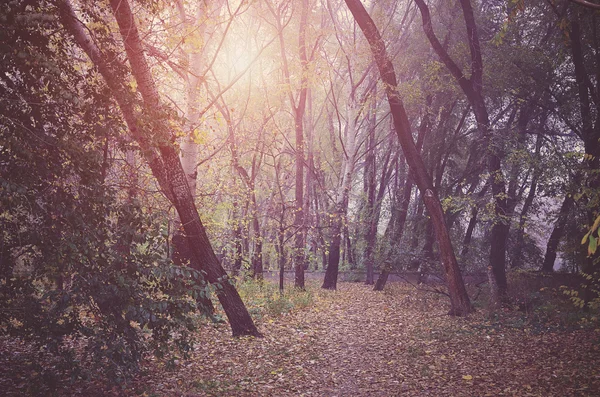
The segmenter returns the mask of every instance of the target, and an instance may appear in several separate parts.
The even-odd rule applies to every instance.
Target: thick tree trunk
[[[133,106],[133,100],[112,70],[92,40],[88,38],[85,28],[77,18],[69,2],[64,0],[59,3],[65,27],[74,35],[76,40],[99,70],[116,98],[130,131],[140,146],[147,161],[162,190],[175,207],[183,224],[193,258],[192,265],[203,265],[197,269],[204,271],[209,282],[221,286],[218,297],[229,320],[233,335],[260,335],[238,293],[220,264],[211,246],[199,216],[177,152],[171,142],[166,125],[157,120],[151,133],[140,129]],[[111,5],[119,26],[133,74],[144,99],[145,105],[149,113],[158,116],[159,110],[159,101],[158,94],[145,59],[140,39],[129,4],[126,0],[111,0]]]
[[[587,216],[589,225],[593,224],[598,214],[598,207],[589,203],[597,202],[600,189],[600,176],[597,171],[600,167],[600,101],[594,99],[594,93],[598,93],[600,82],[596,79],[595,86],[591,83],[586,67],[586,58],[583,50],[588,48],[588,44],[582,46],[581,24],[585,16],[578,10],[573,13],[570,33],[572,56],[578,93],[582,130],[580,134],[584,140],[585,154],[590,157],[585,161],[587,170],[585,185],[587,193],[585,198],[588,202]],[[600,77],[600,44],[597,33],[597,21],[593,20],[594,26],[593,50],[596,56],[594,60],[596,64],[591,66],[596,69],[596,77]],[[582,267],[582,272],[592,276],[598,265],[599,250],[585,260]],[[587,304],[592,298],[592,279],[587,279],[585,287],[583,297],[585,303],[584,308],[589,308]]]
[[[337,287],[337,281],[339,268],[341,240],[342,216],[343,214],[338,210],[333,214],[332,218],[334,233],[330,245],[326,272],[324,277],[324,281],[321,288],[335,290]]]
[[[369,43],[385,87],[397,135],[410,168],[413,170],[415,181],[421,192],[434,226],[440,250],[440,255],[447,281],[451,304],[450,315],[464,315],[473,311],[453,250],[440,201],[433,186],[431,176],[427,173],[421,157],[412,138],[410,124],[400,97],[396,89],[397,83],[395,72],[392,64],[387,54],[384,43],[374,23],[359,0],[345,0],[349,8]]]
[[[184,45],[183,52],[189,65],[189,72],[185,71],[185,92],[186,98],[185,121],[186,134],[181,142],[180,159],[189,186],[193,197],[195,197],[197,188],[197,167],[200,148],[194,134],[199,125],[200,89],[201,77],[203,73],[206,46],[200,47],[196,45],[191,45],[188,52]],[[194,36],[205,42],[212,32],[206,30],[206,20],[218,12],[223,3],[218,1],[210,4],[202,2],[197,2],[194,18],[189,18],[181,2],[176,2],[181,22],[187,32],[193,32]],[[193,262],[194,258],[189,255],[190,249],[186,247],[187,241],[180,221],[177,217],[174,221],[173,246],[175,251],[183,254],[173,258],[174,262],[180,264]],[[212,310],[212,302],[206,297],[201,304],[210,304],[209,309]],[[196,267],[201,266],[196,263]]]

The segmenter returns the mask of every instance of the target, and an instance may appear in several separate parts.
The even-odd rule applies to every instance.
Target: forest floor
[[[385,292],[373,292],[371,287],[360,284],[340,283],[338,291],[323,291],[315,283],[305,294],[284,300],[278,299],[274,285],[264,289],[263,301],[254,300],[249,305],[265,338],[232,338],[227,324],[206,324],[200,327],[200,341],[191,358],[178,360],[172,367],[156,361],[146,363],[143,374],[124,390],[93,390],[85,386],[72,393],[85,395],[200,396],[594,396],[600,395],[600,329],[586,320],[569,318],[567,323],[557,310],[504,310],[491,314],[482,308],[467,318],[447,317],[448,303],[446,296],[416,290],[412,287],[399,284],[387,285]]]

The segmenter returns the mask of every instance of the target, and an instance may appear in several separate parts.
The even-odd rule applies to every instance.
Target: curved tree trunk
[[[451,304],[450,315],[464,315],[473,311],[453,250],[440,201],[433,186],[431,176],[427,173],[425,166],[413,140],[409,121],[399,94],[396,89],[397,83],[395,72],[392,64],[387,54],[384,43],[374,23],[359,0],[345,0],[345,1],[368,41],[384,84],[394,123],[395,128],[409,167],[413,170],[415,181],[421,192],[430,217],[433,223],[439,246],[441,260],[446,276]]]

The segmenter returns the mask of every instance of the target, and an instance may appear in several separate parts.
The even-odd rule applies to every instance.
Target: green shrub
[[[301,309],[312,306],[313,301],[313,293],[309,290],[302,291],[294,288],[288,288],[281,294],[276,283],[265,280],[258,281],[253,279],[248,279],[237,282],[237,288],[249,311],[254,318],[260,319],[264,316],[277,317],[290,312],[296,309]]]

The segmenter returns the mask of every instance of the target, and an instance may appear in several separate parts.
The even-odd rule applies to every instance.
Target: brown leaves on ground
[[[339,291],[324,291],[313,286],[313,303],[310,307],[275,317],[263,315],[258,324],[264,338],[232,338],[227,324],[201,326],[201,342],[190,359],[177,362],[174,368],[167,368],[164,364],[153,362],[147,364],[146,375],[136,380],[124,393],[130,395],[165,396],[487,396],[591,396],[600,394],[599,339],[600,333],[593,329],[559,330],[555,327],[531,327],[526,322],[504,321],[490,322],[483,310],[468,318],[454,318],[446,315],[447,303],[442,296],[416,291],[408,286],[392,285],[383,293],[373,292],[369,286],[341,283]]]

